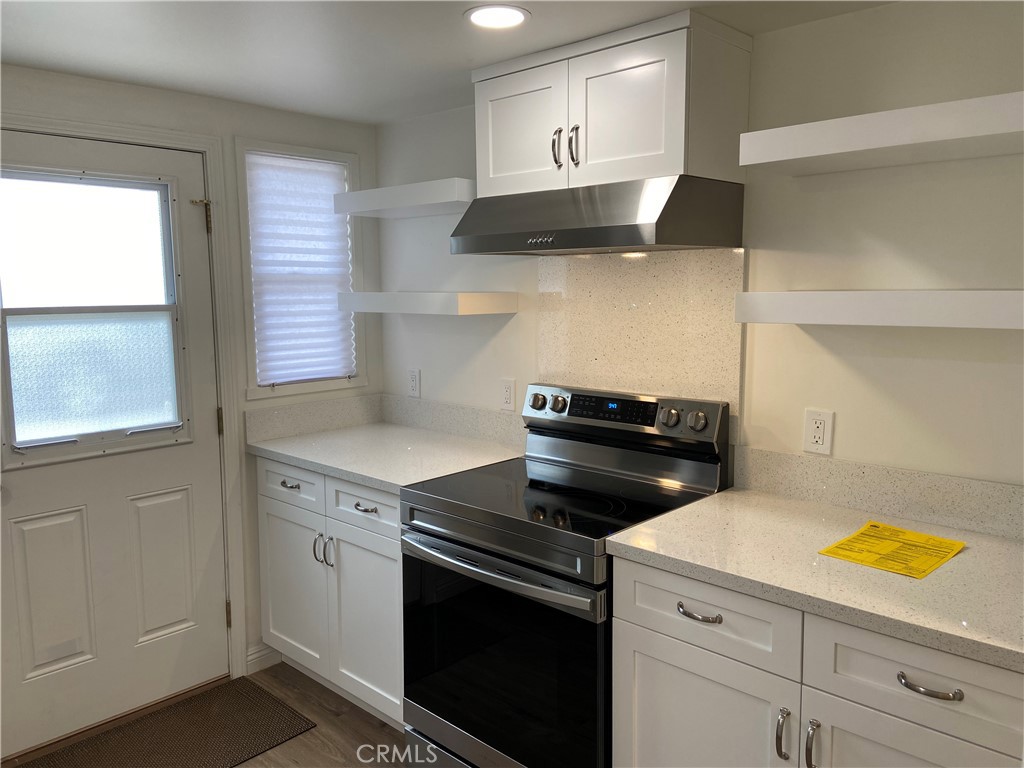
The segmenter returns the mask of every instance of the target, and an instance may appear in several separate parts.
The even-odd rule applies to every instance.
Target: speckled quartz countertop
[[[754,491],[730,489],[622,532],[609,539],[606,550],[613,555],[853,625],[1012,670],[1024,672],[1024,545],[1019,541],[766,494]],[[855,532],[870,519],[965,542],[964,550],[921,581],[817,554],[820,550]]]
[[[283,462],[334,477],[398,494],[400,486],[512,458],[522,454],[521,450],[497,443],[386,423],[376,423],[249,444],[248,453]]]

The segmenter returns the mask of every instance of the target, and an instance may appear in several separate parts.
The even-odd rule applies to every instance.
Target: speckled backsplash
[[[282,406],[273,406],[262,408],[252,408],[245,413],[246,441],[251,443],[378,422],[384,420],[380,394],[305,402]]]
[[[541,257],[539,264],[538,370],[541,381],[602,389],[729,401],[734,417],[739,411],[741,325],[734,322],[734,296],[743,289],[744,254],[742,250],[720,249],[664,252],[644,254]]]
[[[869,515],[886,515],[1015,539],[1024,539],[1024,490],[1021,486],[814,456],[781,453],[740,446],[735,449],[735,486],[778,495],[860,510]]]
[[[383,405],[383,420],[391,423],[501,443],[525,451],[526,430],[519,411],[498,411],[475,408],[460,405],[385,394],[382,399]]]

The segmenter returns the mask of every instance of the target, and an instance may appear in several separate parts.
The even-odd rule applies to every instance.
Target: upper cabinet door
[[[476,120],[477,193],[480,197],[549,189],[567,186],[568,165],[566,112],[568,62],[560,61],[552,64],[477,83],[475,92]]]
[[[568,124],[566,128],[572,142],[572,153],[578,165],[569,158],[569,186],[582,186],[626,179],[649,178],[683,173],[686,141],[687,57],[689,30],[684,29],[571,59],[568,64]]]

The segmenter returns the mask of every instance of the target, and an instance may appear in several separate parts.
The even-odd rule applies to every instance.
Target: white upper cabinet
[[[562,61],[548,65],[477,83],[475,99],[478,196],[509,194],[566,186],[567,168],[565,124],[568,87],[567,78],[568,62]]]
[[[682,173],[684,169],[687,40],[688,30],[679,31],[572,59],[568,62],[569,82],[567,126],[569,147],[569,186],[581,186],[627,179],[653,177]]]
[[[476,114],[477,192],[480,197],[683,174],[735,181],[744,180],[739,164],[739,134],[746,129],[749,80],[749,38],[685,12],[663,20],[475,72]]]

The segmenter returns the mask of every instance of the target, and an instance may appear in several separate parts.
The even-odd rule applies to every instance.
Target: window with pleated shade
[[[273,389],[280,385],[354,379],[358,374],[356,328],[354,314],[338,310],[338,292],[352,291],[354,238],[350,217],[334,213],[334,194],[350,190],[353,163],[247,149],[244,153],[252,307],[252,337],[256,387]]]

